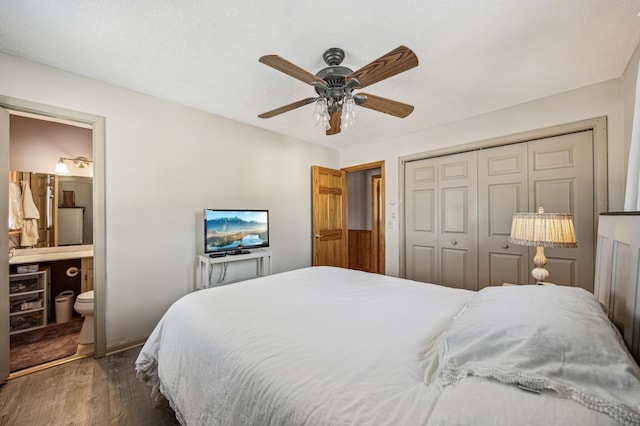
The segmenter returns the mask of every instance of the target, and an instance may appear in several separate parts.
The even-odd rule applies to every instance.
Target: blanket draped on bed
[[[474,293],[467,291],[338,268],[317,267],[292,271],[191,293],[172,305],[147,341],[136,363],[138,374],[143,377],[168,399],[181,422],[188,425],[307,425],[322,426],[373,425],[377,426],[425,425],[439,390],[424,383],[419,354],[424,344],[437,338]]]
[[[487,377],[535,391],[554,391],[561,397],[571,399],[593,410],[604,413],[625,425],[640,425],[640,372],[617,332],[592,294],[579,288],[542,286],[519,286],[517,287],[485,288],[476,295],[452,323],[441,340],[439,375],[445,385],[455,384],[467,376]]]

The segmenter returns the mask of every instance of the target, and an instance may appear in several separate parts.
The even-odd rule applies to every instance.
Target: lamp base
[[[539,268],[535,267],[531,272],[531,274],[536,281],[537,284],[542,284],[540,283],[546,282],[550,274],[549,273],[545,268]]]
[[[544,253],[544,247],[537,247],[537,252],[533,259],[535,267],[531,272],[532,275],[538,284],[546,281],[550,274],[544,267],[547,263],[547,259]]]

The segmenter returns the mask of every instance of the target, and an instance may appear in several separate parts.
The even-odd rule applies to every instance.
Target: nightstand
[[[538,283],[538,285],[551,286],[556,286],[556,284],[548,282],[540,282],[542,283]],[[516,286],[520,284],[508,283],[503,283],[502,286]]]

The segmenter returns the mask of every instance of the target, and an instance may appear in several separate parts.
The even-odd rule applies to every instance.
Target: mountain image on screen
[[[206,242],[207,248],[215,250],[222,249],[232,249],[246,247],[253,247],[262,245],[268,241],[268,226],[266,222],[261,222],[254,220],[245,220],[233,215],[233,217],[222,217],[206,220]]]

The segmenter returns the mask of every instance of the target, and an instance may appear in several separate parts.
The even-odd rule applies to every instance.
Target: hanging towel
[[[23,228],[23,219],[24,219],[22,202],[21,191],[20,186],[15,182],[9,182],[9,209],[8,226],[9,230],[19,230]]]
[[[38,209],[34,202],[31,190],[27,181],[21,181],[22,193],[22,204],[24,215],[24,225],[22,229],[20,246],[25,247],[29,247],[37,245],[39,235],[38,230],[38,220],[40,216]]]

